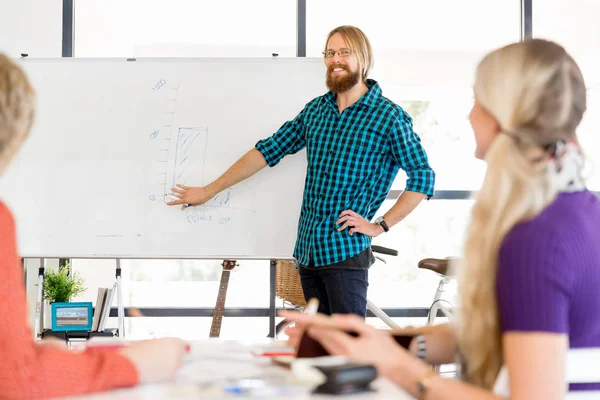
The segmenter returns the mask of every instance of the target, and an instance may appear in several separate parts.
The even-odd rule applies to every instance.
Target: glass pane
[[[362,0],[307,0],[307,56],[320,56],[324,46],[324,42],[329,31],[338,25],[355,25],[365,32],[378,56],[390,49],[441,51],[439,50],[466,51],[480,53],[520,38],[520,0],[495,0],[491,1],[469,0],[459,0],[450,2],[445,0],[371,0],[367,3]]]
[[[556,0],[547,0],[543,2],[537,2],[533,8],[533,36],[556,41],[565,47],[568,52],[573,56],[582,70],[588,91],[588,107],[578,131],[579,139],[587,155],[587,170],[585,174],[588,178],[588,187],[593,190],[600,190],[600,137],[597,133],[600,129],[600,30],[597,20],[600,13],[600,2],[593,0],[574,0],[570,1]]]
[[[474,158],[475,144],[474,137],[468,119],[468,114],[472,106],[473,98],[470,90],[462,91],[457,91],[451,94],[440,91],[437,95],[433,94],[425,100],[407,100],[413,96],[409,96],[401,87],[387,87],[386,96],[398,104],[412,116],[414,130],[418,133],[427,152],[430,164],[436,173],[435,190],[478,190],[481,186],[486,168],[485,163]],[[401,190],[405,188],[407,176],[401,169],[391,188]]]
[[[222,272],[221,260],[121,260],[122,276],[123,303],[125,307],[174,308],[213,308],[216,304]],[[230,273],[225,304],[226,308],[269,308],[269,262],[241,260]],[[212,317],[195,318],[191,317],[151,317],[147,318],[125,318],[126,336],[137,338],[171,335],[188,337],[192,339],[206,338],[209,334]],[[76,299],[82,301],[91,301],[95,307],[98,287],[111,287],[115,281],[116,260],[73,259],[73,271],[84,277],[88,290]],[[233,338],[265,338],[268,332],[268,319],[260,317],[243,317],[237,318],[225,317],[222,324],[222,337]],[[109,318],[106,328],[116,328],[118,324],[117,318]],[[111,306],[116,309],[118,303],[116,295]],[[276,305],[281,306],[281,300]]]
[[[124,304],[140,307],[170,307],[211,308],[215,306],[222,274],[221,260],[122,260],[123,275],[124,299]],[[242,260],[230,273],[225,302],[226,307],[233,308],[267,308],[269,304],[269,261],[250,261]]]
[[[418,262],[425,258],[442,258],[461,255],[464,234],[470,215],[470,211],[473,204],[473,200],[433,200],[423,202],[405,219],[387,233],[376,238],[373,243],[395,249],[399,251],[399,257],[385,256],[386,264],[378,260],[371,268],[369,274],[369,299],[380,307],[429,307],[432,302],[440,277],[432,271],[417,269]],[[382,215],[396,202],[388,199],[377,214]],[[454,292],[456,287],[451,287],[449,292]]]
[[[308,0],[307,5],[307,56],[321,56],[328,31],[342,24],[355,25],[365,32],[373,47],[375,63],[370,76],[380,83],[384,95],[407,110],[413,119],[415,131],[420,135],[436,174],[436,190],[475,190],[479,188],[485,171],[485,165],[473,158],[474,140],[468,117],[473,100],[471,88],[475,68],[482,55],[494,48],[520,39],[520,0],[494,1],[463,0],[452,2],[441,0],[371,0],[366,8],[364,2],[357,0],[338,0],[324,1]],[[404,189],[406,176],[401,172],[392,188]]]
[[[271,57],[273,52],[289,58],[296,55],[296,0],[222,0],[218,1],[194,0],[75,0],[74,55],[78,57]]]

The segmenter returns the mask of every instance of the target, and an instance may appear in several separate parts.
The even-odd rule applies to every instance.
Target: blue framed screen
[[[90,331],[92,324],[93,310],[91,302],[66,302],[62,303],[51,303],[52,323],[52,331]]]

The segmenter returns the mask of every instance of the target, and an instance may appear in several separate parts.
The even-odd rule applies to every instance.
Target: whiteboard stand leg
[[[27,292],[27,267],[26,263],[25,258],[20,258],[20,266],[22,270],[23,274],[24,282],[25,287]]]
[[[276,322],[276,307],[275,303],[276,291],[276,260],[270,260],[270,297],[269,320],[269,333],[268,338],[275,338]]]
[[[121,272],[120,259],[116,259],[116,279],[117,285],[118,307],[118,332],[119,338],[125,338],[124,329],[124,313],[122,293],[121,278]]]
[[[40,258],[40,266],[38,272],[38,286],[36,304],[35,312],[34,329],[34,340],[37,340],[41,333],[43,329],[43,325],[44,316],[42,315],[43,293],[43,285],[45,269],[45,262],[44,258]]]

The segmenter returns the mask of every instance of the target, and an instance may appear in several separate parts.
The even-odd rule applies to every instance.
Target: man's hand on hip
[[[349,235],[351,236],[355,233],[360,233],[372,237],[376,237],[385,231],[379,224],[372,223],[355,212],[351,210],[345,210],[340,213],[339,218],[336,222],[337,225],[343,224],[336,230],[341,231],[348,228]]]

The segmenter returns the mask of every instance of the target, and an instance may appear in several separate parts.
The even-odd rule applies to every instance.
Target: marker
[[[166,196],[174,200],[180,200],[179,198],[171,194],[166,194]],[[193,205],[189,204],[184,204],[188,207],[190,207]]]
[[[312,298],[307,302],[307,306],[304,309],[303,313],[307,315],[313,316],[317,314],[319,305],[319,301],[318,298]],[[287,328],[292,322],[293,321],[288,321],[280,328],[280,332]]]

